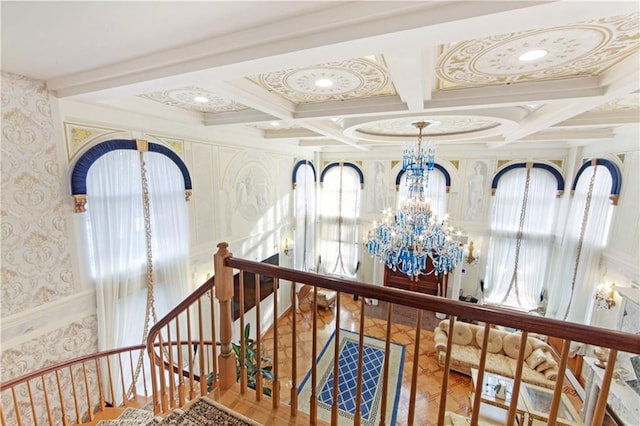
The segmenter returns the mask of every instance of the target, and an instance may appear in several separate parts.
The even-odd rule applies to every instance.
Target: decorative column
[[[236,356],[232,349],[231,341],[232,337],[232,319],[231,300],[234,294],[233,281],[233,269],[224,265],[224,260],[232,255],[227,249],[229,244],[222,242],[217,245],[219,251],[214,255],[215,287],[215,297],[218,299],[220,307],[219,313],[220,323],[220,337],[221,345],[219,357],[219,371],[220,389],[224,390],[228,389],[236,383]]]

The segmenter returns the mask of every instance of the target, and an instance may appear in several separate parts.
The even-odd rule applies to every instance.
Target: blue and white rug
[[[373,426],[379,424],[381,405],[385,341],[364,335],[362,385],[361,422],[362,426]],[[358,376],[359,334],[340,328],[339,339],[339,392],[338,396],[339,418],[338,424],[352,425],[356,406],[356,392]],[[318,398],[318,419],[331,423],[331,407],[333,403],[333,380],[335,331],[318,356],[316,367],[318,380],[316,392]],[[388,390],[386,413],[386,424],[395,424],[398,401],[400,395],[405,349],[403,345],[391,343],[390,348]],[[299,389],[298,405],[301,411],[310,413],[311,371],[305,376]]]

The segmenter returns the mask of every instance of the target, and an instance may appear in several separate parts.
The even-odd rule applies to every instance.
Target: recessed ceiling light
[[[324,78],[320,78],[315,81],[314,84],[319,87],[323,87],[324,88],[333,86],[334,82],[332,80]]]
[[[203,96],[196,96],[192,99],[196,102],[199,103],[206,103],[210,100],[207,97]]]
[[[524,53],[518,57],[518,60],[525,62],[532,61],[539,59],[547,55],[548,51],[541,49],[537,49],[535,50],[531,50]]]
[[[276,127],[280,126],[280,123],[276,122],[270,122],[270,124],[269,122],[270,126]]]

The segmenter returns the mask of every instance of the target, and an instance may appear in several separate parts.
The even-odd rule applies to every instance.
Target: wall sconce
[[[599,284],[596,289],[595,299],[596,301],[596,307],[600,309],[611,309],[615,304],[615,296],[616,292],[615,287],[615,283],[609,284]]]
[[[285,238],[284,246],[283,248],[283,252],[287,257],[293,249],[292,245],[288,240],[288,238]]]
[[[470,241],[467,249],[467,253],[465,257],[465,262],[469,265],[471,265],[475,263],[479,260],[479,253],[478,251],[474,257],[474,248],[473,241]]]

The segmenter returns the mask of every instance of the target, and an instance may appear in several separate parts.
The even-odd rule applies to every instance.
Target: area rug
[[[385,341],[364,335],[362,384],[361,425],[366,426],[379,424],[381,408],[383,369],[384,363]],[[339,329],[339,364],[338,425],[352,425],[356,404],[356,392],[358,376],[359,335],[347,330]],[[317,358],[317,385],[316,390],[318,419],[331,423],[331,408],[333,401],[333,382],[335,330]],[[405,349],[403,345],[391,343],[390,348],[387,407],[385,416],[387,424],[395,424],[399,396],[401,388]],[[311,382],[311,371],[309,371],[300,385],[298,401],[300,410],[310,414]]]

